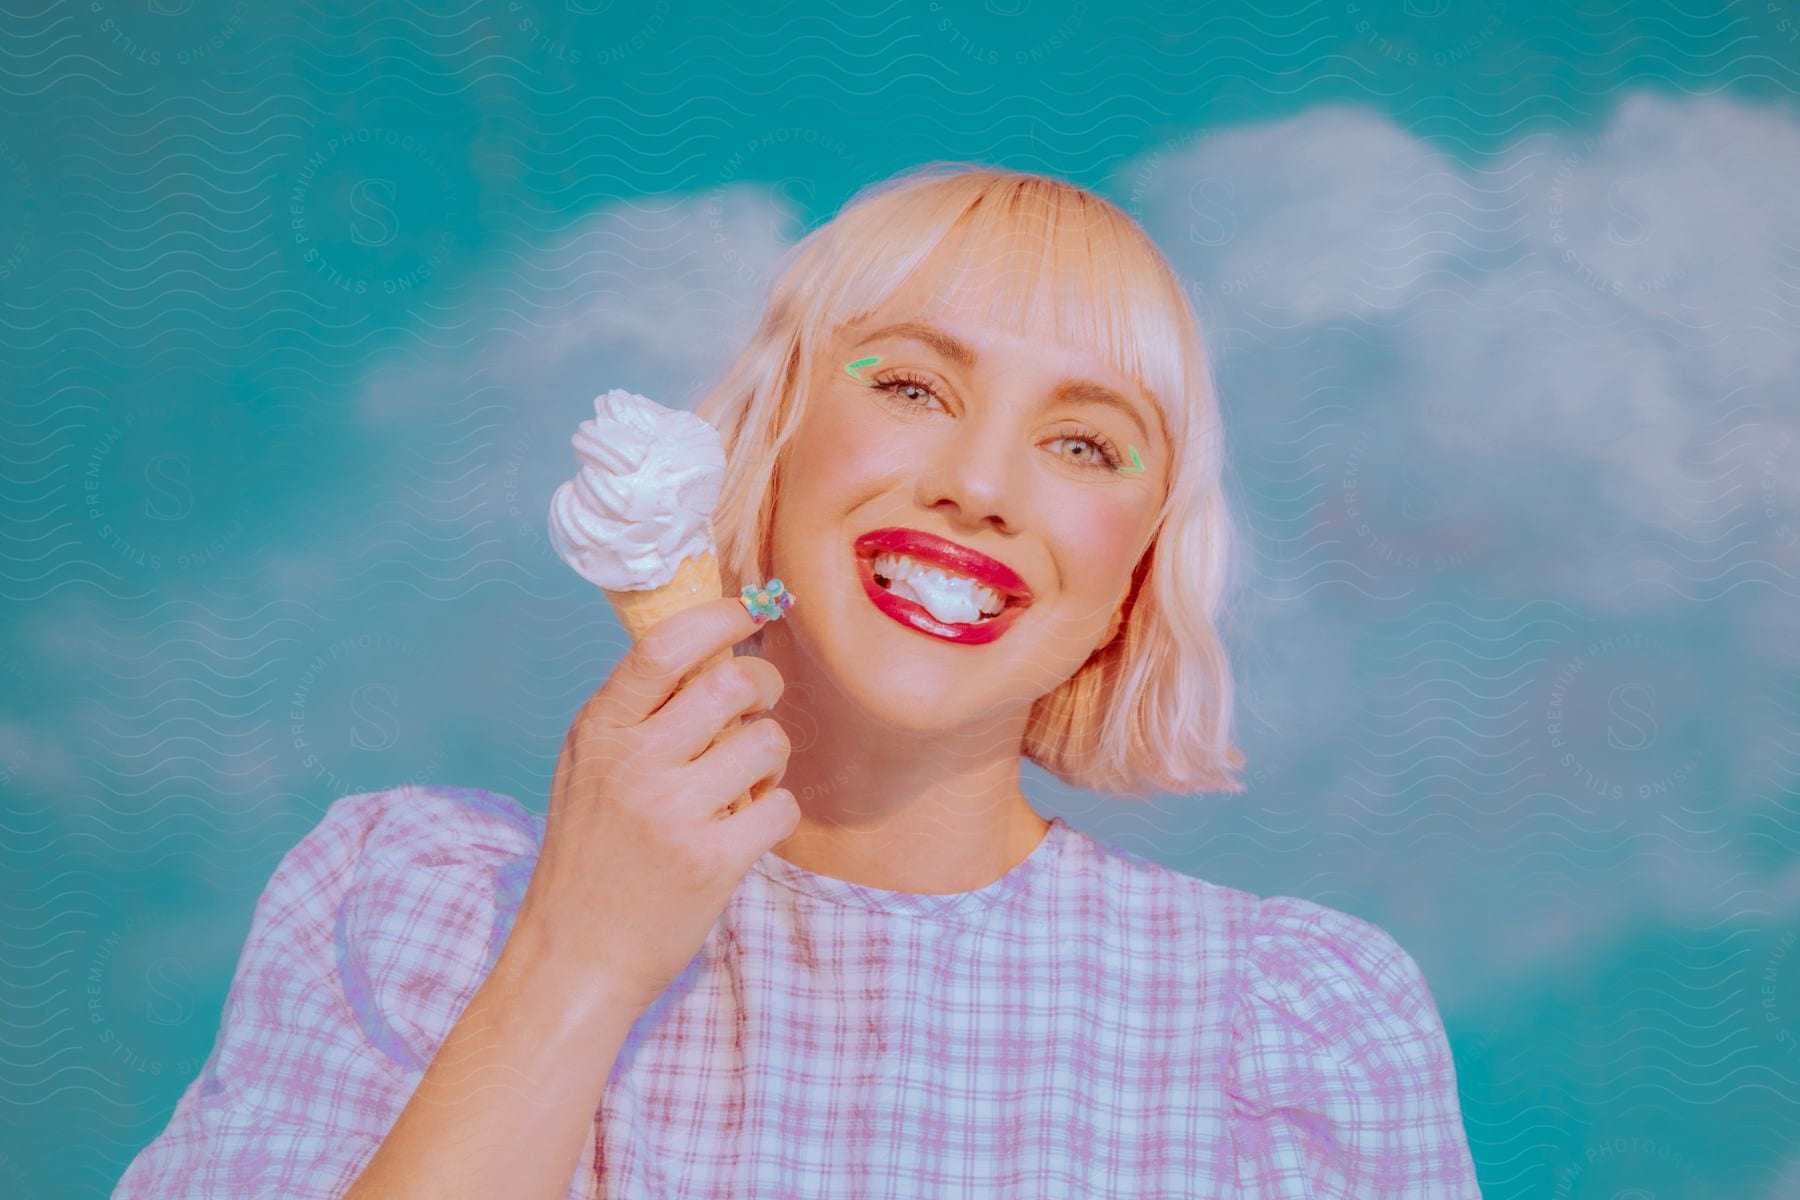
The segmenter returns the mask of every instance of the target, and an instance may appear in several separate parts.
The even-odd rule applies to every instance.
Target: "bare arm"
[[[739,599],[722,597],[666,617],[641,638],[571,723],[553,779],[544,842],[511,933],[494,967],[450,1030],[403,1111],[344,1200],[442,1200],[446,1197],[563,1200],[605,1086],[630,1028],[694,957],[751,864],[796,828],[800,812],[791,792],[771,786],[787,764],[787,735],[771,717],[719,736],[736,718],[774,704],[783,683],[773,665],[727,651],[758,627]],[[754,802],[738,812],[726,807],[755,783]]]
[[[551,953],[538,927],[522,910],[495,966],[453,1026],[386,1138],[343,1200],[443,1200],[447,1197],[503,1197],[521,1200],[561,1200],[566,1195],[608,1077],[639,1009],[619,1000],[595,980],[580,978]]]

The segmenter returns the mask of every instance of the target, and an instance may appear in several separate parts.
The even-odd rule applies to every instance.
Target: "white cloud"
[[[1205,800],[1209,846],[1234,850],[1240,837],[1279,889],[1350,896],[1418,921],[1424,897],[1462,897],[1440,913],[1443,944],[1409,948],[1468,965],[1440,990],[1471,995],[1531,967],[1558,964],[1651,913],[1677,922],[1750,906],[1788,913],[1800,907],[1787,884],[1759,871],[1713,812],[1718,792],[1773,798],[1751,744],[1775,717],[1724,717],[1725,696],[1758,697],[1800,648],[1781,635],[1800,575],[1800,309],[1792,282],[1800,254],[1800,117],[1791,105],[1645,93],[1625,97],[1597,131],[1527,135],[1466,166],[1366,108],[1316,108],[1277,122],[1198,134],[1121,166],[1110,192],[1141,219],[1184,277],[1221,364],[1221,385],[1262,558],[1242,629],[1273,756],[1290,762],[1259,803]],[[1601,692],[1588,724],[1623,795],[1586,796],[1544,751],[1543,684],[1533,674],[1593,625],[1605,632],[1664,629],[1675,648],[1625,661],[1626,702]],[[1637,759],[1611,745],[1608,705],[1643,700],[1662,736]],[[1470,846],[1495,866],[1471,879]],[[1703,768],[1663,790],[1691,757]],[[1618,846],[1627,864],[1606,864],[1601,845]]]
[[[1197,293],[1203,321],[1233,362],[1279,349],[1308,358],[1308,327],[1349,325],[1391,357],[1350,400],[1365,409],[1395,405],[1490,496],[1514,498],[1521,462],[1564,462],[1575,471],[1535,475],[1545,522],[1567,533],[1567,514],[1599,500],[1629,525],[1605,531],[1614,544],[1646,530],[1709,542],[1721,532],[1704,514],[1752,500],[1737,479],[1783,434],[1795,439],[1778,484],[1791,519],[1800,517],[1800,307],[1791,281],[1800,262],[1800,120],[1791,107],[1642,93],[1627,96],[1597,133],[1532,134],[1465,169],[1383,117],[1361,109],[1313,109],[1279,122],[1209,134],[1182,151],[1158,150],[1120,170],[1118,186]],[[1338,361],[1323,338],[1312,338],[1309,361],[1320,370]],[[1756,437],[1732,438],[1747,423]]]
[[[418,341],[371,375],[363,390],[361,412],[371,431],[392,430],[437,411],[445,394],[461,395],[477,384],[493,387],[514,406],[543,409],[571,391],[588,399],[623,379],[638,383],[646,394],[672,405],[718,371],[751,330],[782,244],[771,235],[790,217],[768,193],[752,186],[740,185],[679,199],[639,198],[596,211],[516,259],[504,261],[470,285],[466,301],[419,332]]]
[[[1156,150],[1124,168],[1122,194],[1177,267],[1218,294],[1278,304],[1287,322],[1347,316],[1370,318],[1406,306],[1421,283],[1447,264],[1463,244],[1462,221],[1477,197],[1454,162],[1369,109],[1335,107],[1309,110],[1278,122],[1214,132],[1185,150]]]
[[[1800,1196],[1800,1155],[1792,1155],[1778,1166],[1764,1195],[1767,1200],[1791,1200],[1796,1196]]]

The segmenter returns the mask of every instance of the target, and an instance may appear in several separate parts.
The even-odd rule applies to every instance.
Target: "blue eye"
[[[937,399],[935,391],[924,381],[903,374],[871,381],[873,386],[889,394],[908,407],[925,407],[924,402],[903,395],[903,389],[918,389]]]
[[[1077,461],[1078,465],[1112,470],[1123,464],[1111,442],[1095,431],[1075,435],[1066,435],[1056,440],[1084,443],[1092,447],[1093,453],[1080,460],[1069,460]]]
[[[1064,461],[1081,468],[1115,470],[1124,462],[1111,440],[1098,431],[1085,427],[1052,440],[1088,444],[1093,452],[1082,458],[1062,457]],[[928,401],[905,394],[909,391],[919,391],[942,404],[942,400],[928,382],[903,372],[897,372],[871,379],[869,386],[888,395],[905,408],[920,409],[928,407]]]

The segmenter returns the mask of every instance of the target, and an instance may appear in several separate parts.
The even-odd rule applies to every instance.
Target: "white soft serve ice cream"
[[[556,551],[576,572],[599,587],[613,591],[647,590],[667,584],[684,558],[697,557],[713,548],[712,520],[723,482],[725,455],[717,429],[692,412],[668,408],[623,389],[613,389],[595,399],[595,418],[582,422],[570,441],[583,465],[576,477],[561,485],[551,499],[548,534]]]

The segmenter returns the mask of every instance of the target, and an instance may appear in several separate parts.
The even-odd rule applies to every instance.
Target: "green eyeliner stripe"
[[[880,356],[871,356],[845,364],[845,370],[850,377],[859,383],[866,383],[856,372],[860,368],[875,365],[881,361]]]
[[[1138,473],[1144,470],[1137,448],[1133,445],[1127,444],[1133,466],[1121,466],[1115,469],[1119,473]]]

